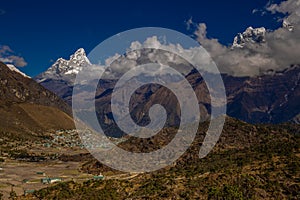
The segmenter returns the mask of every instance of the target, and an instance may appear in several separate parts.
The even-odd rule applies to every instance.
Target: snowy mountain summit
[[[234,42],[233,43],[232,48],[242,48],[249,44],[260,44],[265,42],[265,38],[266,30],[264,27],[258,28],[248,27],[245,32],[241,33],[237,33],[239,34],[234,38]]]
[[[77,74],[85,67],[90,66],[91,64],[87,57],[84,49],[80,48],[72,55],[71,55],[69,60],[63,59],[64,58],[59,58],[48,70],[36,77],[37,82],[41,83],[42,82],[48,79],[60,79],[63,77],[70,80],[72,83],[72,81]]]
[[[69,99],[65,98],[66,101],[71,102],[71,98],[73,85],[77,74],[85,68],[92,66],[86,55],[84,48],[79,48],[75,53],[70,56],[69,60],[61,58],[59,58],[49,69],[35,77],[34,76],[34,80],[36,81],[46,88],[51,91],[55,91],[56,94],[64,98],[65,95],[70,97]]]
[[[30,77],[24,73],[22,72],[12,64],[6,64],[6,65],[10,70],[18,73],[27,78],[32,78]]]

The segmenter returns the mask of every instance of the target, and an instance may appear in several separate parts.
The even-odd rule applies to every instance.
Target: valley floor
[[[5,200],[11,193],[12,188],[17,194],[16,199],[300,199],[300,129],[298,125],[291,124],[273,125],[252,125],[233,119],[227,119],[222,136],[212,152],[206,158],[198,159],[198,153],[205,131],[206,124],[202,124],[193,144],[184,155],[177,160],[173,165],[151,173],[131,174],[118,172],[103,165],[94,159],[82,147],[72,145],[73,139],[67,139],[69,145],[59,143],[44,145],[33,145],[24,153],[22,148],[14,143],[12,146],[2,144],[1,148],[2,158],[0,175],[0,191],[4,194]],[[148,151],[155,149],[156,141],[161,143],[162,138],[158,137],[145,141],[135,138],[131,138],[120,143],[120,147],[129,150],[135,145],[134,150],[139,151],[144,151],[146,146]],[[50,184],[43,184],[39,181],[44,177],[57,177],[62,178],[62,182]],[[95,180],[95,175],[104,174],[104,180]],[[165,133],[172,133],[173,129],[166,129]],[[24,195],[24,189],[33,194]],[[33,160],[40,158],[39,162]]]

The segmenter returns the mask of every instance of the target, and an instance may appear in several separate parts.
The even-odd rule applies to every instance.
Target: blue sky
[[[217,38],[224,44],[230,44],[234,37],[238,32],[243,32],[248,26],[258,27],[263,26],[269,29],[274,29],[280,26],[282,22],[277,22],[274,15],[268,14],[261,16],[261,13],[252,14],[253,9],[262,9],[270,1],[257,0],[195,1],[190,0],[180,1],[164,1],[160,0],[144,1],[94,1],[90,0],[80,1],[58,1],[54,0],[36,1],[21,1],[13,0],[5,1],[1,0],[0,7],[0,22],[1,26],[0,37],[0,44],[9,46],[19,56],[24,57],[28,65],[20,70],[32,76],[34,76],[46,70],[57,58],[62,57],[67,58],[78,48],[83,47],[88,52],[102,41],[115,34],[130,29],[149,26],[156,27],[162,27],[176,30],[186,34],[192,34],[192,31],[187,31],[185,21],[192,17],[194,22],[200,23],[203,22],[207,24],[208,28],[208,37]]]

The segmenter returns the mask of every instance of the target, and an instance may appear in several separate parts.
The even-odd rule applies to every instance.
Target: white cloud
[[[190,30],[192,25],[193,25],[193,22],[192,17],[184,23],[186,23],[186,26],[187,30]]]
[[[131,43],[130,48],[127,49],[126,55],[121,56],[117,54],[108,58],[105,62],[105,66],[111,66],[107,69],[110,71],[106,75],[110,78],[117,78],[124,73],[130,70],[134,70],[135,67],[139,65],[149,63],[150,60],[152,63],[156,63],[162,66],[170,66],[185,75],[189,73],[192,69],[192,64],[196,64],[202,67],[203,71],[210,72],[214,72],[215,68],[211,68],[212,61],[208,54],[200,47],[192,47],[188,49],[184,49],[180,44],[168,44],[164,41],[160,41],[157,36],[153,36],[148,38],[143,42],[135,41]],[[161,69],[160,74],[163,75],[171,73],[171,70],[167,71],[162,67],[160,69],[156,68],[156,71]],[[150,70],[147,74],[151,74],[151,68],[146,68]]]
[[[257,44],[251,44],[247,45],[243,48],[232,48],[229,46],[222,45],[217,39],[213,39],[207,38],[207,29],[206,24],[202,23],[198,24],[197,30],[193,33],[197,36],[197,39],[205,49],[209,52],[219,68],[221,72],[231,74],[235,76],[253,76],[269,70],[279,70],[284,69],[293,64],[300,64],[300,58],[299,54],[300,48],[300,0],[289,0],[278,4],[268,4],[266,10],[274,14],[278,12],[288,15],[282,20],[289,25],[273,31],[267,31],[265,37],[266,42],[258,46]]]
[[[256,9],[258,8],[252,10],[252,14],[260,14],[258,15],[263,16],[267,14],[266,10],[264,9]]]
[[[27,62],[25,61],[23,57],[17,56],[12,55],[12,56],[7,57],[10,59],[11,59],[13,64],[17,67],[25,67],[27,64]]]
[[[252,11],[252,15],[253,14],[260,12],[260,10],[258,9],[253,9]]]
[[[12,60],[7,58],[0,58],[0,61],[4,63],[12,63]]]
[[[11,53],[13,52],[9,46],[5,45],[0,45],[0,55],[4,54]]]
[[[0,45],[0,61],[5,63],[8,64],[12,64],[17,67],[24,67],[28,64],[27,63],[23,57],[18,56],[14,55],[14,52],[9,46],[5,45]]]
[[[273,14],[277,13],[281,13],[287,15],[284,20],[288,22],[288,23],[295,24],[299,25],[300,21],[300,0],[286,0],[288,1],[284,1],[279,4],[271,4],[267,5],[266,10],[272,13]]]
[[[267,5],[266,10],[273,13],[279,12],[288,14],[283,20],[287,23],[285,26],[273,31],[267,31],[264,35],[265,39],[263,43],[248,43],[242,48],[234,48],[222,44],[216,39],[207,37],[207,27],[205,23],[195,24],[191,17],[186,23],[188,29],[196,27],[194,34],[199,42],[209,53],[213,60],[217,65],[221,73],[226,73],[235,76],[255,76],[268,71],[273,70],[278,71],[286,68],[293,64],[300,64],[300,58],[299,54],[300,46],[300,14],[299,10],[300,4],[300,0],[296,1],[290,0],[277,5],[278,4]],[[131,45],[126,56],[114,55],[105,62],[106,66],[112,62],[113,68],[121,74],[132,69],[136,66],[142,64],[140,59],[142,55],[140,51],[133,51],[136,49],[147,48],[167,50],[163,52],[152,51],[154,52],[147,52],[147,59],[155,63],[159,63],[163,65],[167,65],[171,63],[181,64],[179,71],[182,70],[182,63],[186,64],[184,60],[175,54],[166,52],[176,52],[184,58],[188,58],[194,63],[203,65],[204,60],[208,62],[204,64],[206,72],[210,70],[211,60],[203,53],[203,49],[199,48],[195,48],[185,49],[178,44],[167,44],[161,41],[155,36],[146,39],[143,43],[136,41],[131,43]],[[182,73],[188,73],[191,68],[185,68]],[[119,56],[121,58],[116,61]]]

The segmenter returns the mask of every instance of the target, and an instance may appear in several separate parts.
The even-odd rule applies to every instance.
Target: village
[[[42,141],[27,142],[4,141],[0,152],[0,191],[4,196],[5,199],[9,197],[9,193],[13,191],[18,195],[26,195],[35,191],[56,183],[70,181],[83,182],[89,180],[103,180],[105,176],[102,174],[90,174],[80,170],[85,161],[84,160],[70,161],[63,161],[60,156],[72,156],[82,154],[88,154],[88,152],[78,136],[76,130],[60,130],[49,134],[51,136]],[[98,144],[100,145],[95,147],[105,147],[105,145]]]

